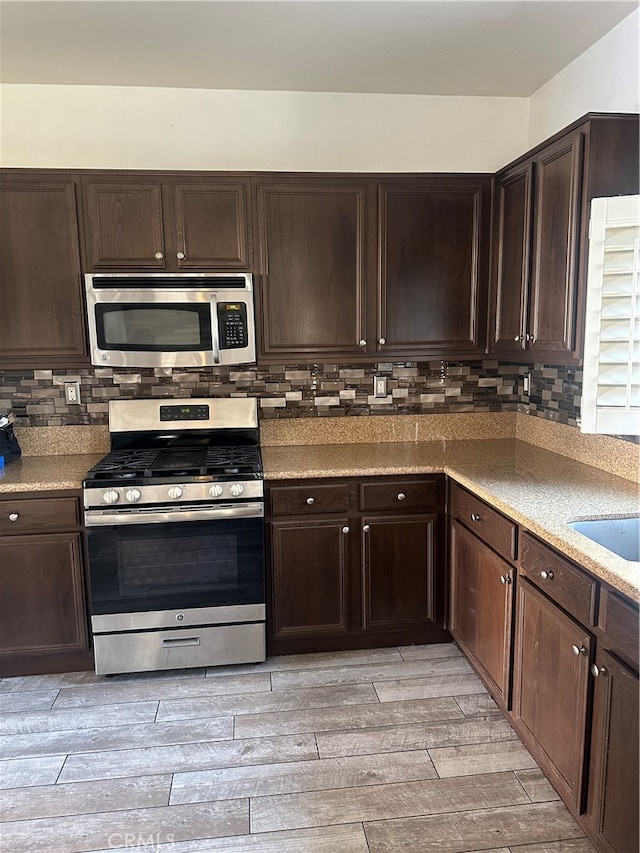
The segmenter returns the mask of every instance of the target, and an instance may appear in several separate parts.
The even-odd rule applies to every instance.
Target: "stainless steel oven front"
[[[85,517],[87,533],[96,673],[106,674],[261,661],[265,659],[264,509],[262,500],[232,504],[86,510]]]

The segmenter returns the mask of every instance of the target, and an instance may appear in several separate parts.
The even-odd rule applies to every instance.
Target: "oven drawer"
[[[80,523],[78,498],[72,497],[61,497],[59,498],[9,499],[0,501],[0,528],[3,535],[30,533],[38,533],[50,531],[59,531],[77,528]]]
[[[100,675],[221,665],[264,661],[266,657],[265,626],[263,622],[245,624],[201,627],[193,626],[183,629],[107,634],[94,634],[95,670]]]

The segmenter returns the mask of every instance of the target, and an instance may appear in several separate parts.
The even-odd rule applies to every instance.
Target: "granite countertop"
[[[625,560],[567,527],[565,522],[587,518],[637,514],[640,510],[640,490],[633,482],[515,439],[279,447],[264,447],[262,452],[266,478],[274,480],[304,478],[435,473],[445,473],[575,561],[635,600],[640,602],[640,565]]]
[[[585,518],[637,514],[640,509],[640,488],[630,481],[515,439],[314,445],[261,448],[266,480],[435,473],[445,473],[578,563],[635,600],[640,602],[640,565],[626,561],[567,527],[567,521]],[[66,455],[24,457],[6,466],[0,481],[0,494],[78,489],[85,474],[104,454]]]
[[[77,490],[81,489],[84,476],[105,454],[72,454],[23,457],[10,463],[0,470],[0,494],[36,491]]]

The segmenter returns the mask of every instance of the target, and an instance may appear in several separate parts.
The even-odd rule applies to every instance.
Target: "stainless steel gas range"
[[[265,659],[264,526],[263,479],[258,433],[257,402],[254,398],[211,399],[112,400],[109,410],[111,452],[87,473],[83,484],[96,673],[107,674],[261,661]]]

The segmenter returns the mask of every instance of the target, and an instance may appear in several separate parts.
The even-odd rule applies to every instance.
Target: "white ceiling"
[[[304,2],[297,0],[235,0],[231,2],[179,0],[71,0],[67,2],[28,0],[1,0],[0,5],[0,70],[3,83],[28,83],[147,86],[187,88],[399,93],[439,95],[528,96],[639,7],[638,3],[613,0],[514,0],[471,0],[373,0],[328,0]]]

